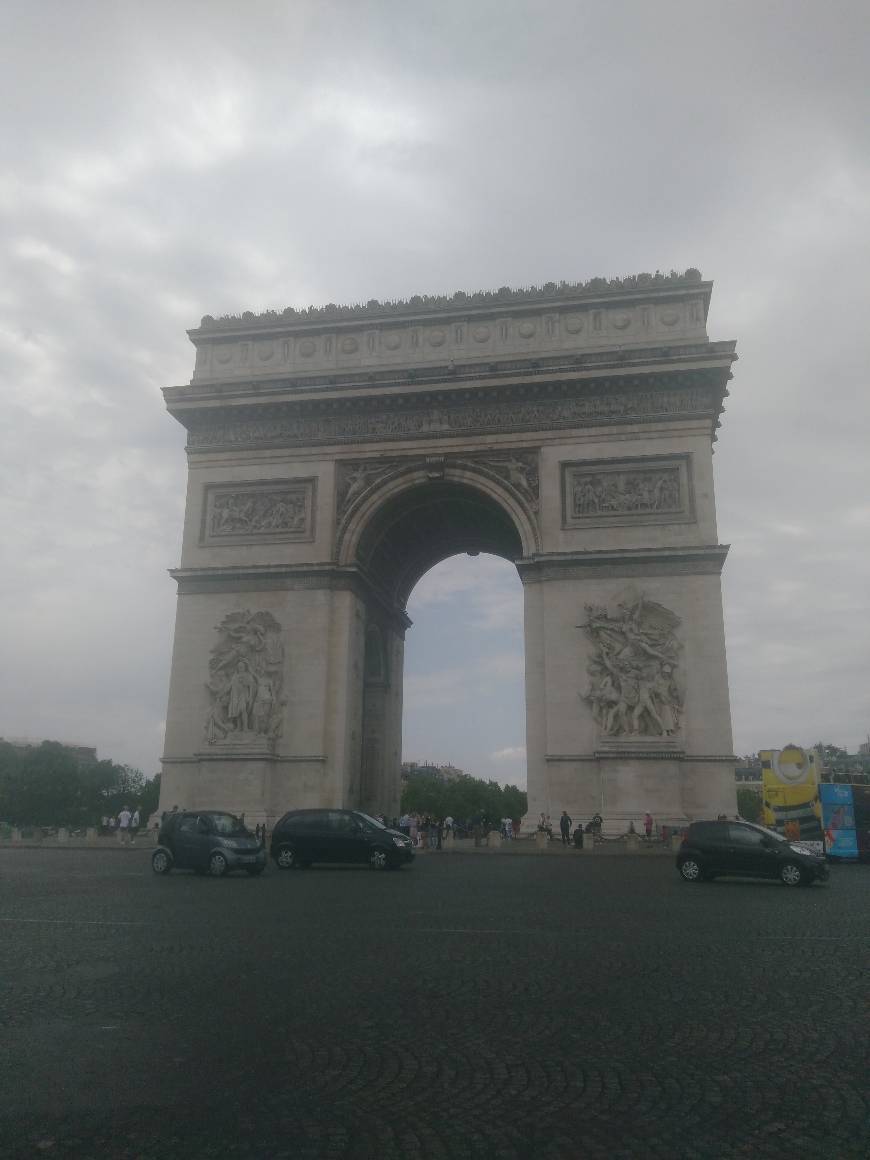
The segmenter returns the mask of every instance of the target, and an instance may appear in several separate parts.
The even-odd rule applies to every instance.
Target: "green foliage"
[[[107,815],[116,816],[125,803],[132,808],[143,800],[146,783],[143,774],[138,770],[106,760],[95,762],[80,761],[72,751],[57,742],[44,742],[39,746],[20,751],[7,744],[0,744],[0,821],[15,826],[63,826],[79,828],[98,824],[101,817]]]
[[[432,814],[440,818],[450,815],[457,819],[469,819],[479,814],[492,821],[507,817],[519,820],[527,811],[527,793],[514,786],[501,787],[498,783],[463,775],[451,781],[441,781],[438,777],[418,776],[410,777],[402,790],[401,808],[403,812]]]
[[[160,773],[144,782],[144,787],[139,798],[139,805],[143,827],[147,823],[148,817],[157,811],[158,806],[161,781]]]
[[[762,819],[762,795],[759,788],[746,786],[738,786],[737,794],[738,811],[741,817],[748,821],[760,823]]]

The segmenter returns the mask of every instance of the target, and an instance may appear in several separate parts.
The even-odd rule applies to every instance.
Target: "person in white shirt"
[[[130,831],[131,813],[125,804],[117,817],[118,833],[118,839],[121,845],[129,843]]]
[[[137,806],[132,815],[129,826],[130,840],[131,845],[134,845],[137,834],[140,827],[140,814]]]

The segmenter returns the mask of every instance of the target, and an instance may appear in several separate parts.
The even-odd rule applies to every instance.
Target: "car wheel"
[[[679,867],[679,871],[684,880],[691,882],[701,881],[703,877],[702,867],[699,861],[691,857],[687,857],[680,862]]]
[[[803,884],[805,880],[805,876],[803,871],[799,865],[793,862],[787,862],[780,868],[780,877],[782,882],[788,886],[799,886]]]
[[[290,845],[282,845],[278,850],[275,860],[278,867],[283,870],[297,869],[300,868],[301,864],[295,850]]]
[[[248,876],[257,876],[261,875],[264,871],[265,867],[261,866],[256,866],[254,867],[247,867],[246,869]]]
[[[226,857],[218,851],[214,851],[209,858],[208,868],[210,876],[218,877],[222,876],[227,872],[228,866]]]
[[[171,854],[166,849],[156,849],[152,855],[151,863],[153,871],[158,874],[167,874],[172,870],[173,862]]]
[[[381,870],[389,870],[392,866],[392,861],[386,851],[375,849],[370,856],[370,864],[374,869]]]

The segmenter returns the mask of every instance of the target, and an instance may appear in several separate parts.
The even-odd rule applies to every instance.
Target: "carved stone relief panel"
[[[679,733],[685,701],[679,657],[683,647],[676,634],[681,619],[663,606],[639,594],[617,603],[615,611],[593,605],[585,606],[586,620],[581,626],[594,647],[587,671],[591,682],[584,698],[590,705],[594,719],[604,737],[668,738]]]
[[[691,475],[691,455],[681,454],[654,458],[606,460],[562,463],[563,526],[568,529],[626,524],[654,524],[692,521],[695,517]]]
[[[229,613],[217,627],[218,641],[212,649],[209,664],[209,678],[206,685],[210,701],[205,723],[205,739],[209,745],[242,745],[255,748],[271,744],[281,733],[286,702],[282,697],[284,657],[283,633],[281,625],[270,612],[245,610]]]
[[[206,485],[204,497],[201,542],[206,545],[240,544],[289,540],[302,541],[314,539],[315,492],[316,480],[312,478],[295,480]]]

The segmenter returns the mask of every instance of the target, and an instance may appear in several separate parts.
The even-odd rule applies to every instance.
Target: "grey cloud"
[[[184,481],[183,432],[164,413],[159,387],[190,378],[193,352],[183,331],[203,314],[445,291],[694,265],[716,280],[710,323],[712,337],[738,339],[740,356],[715,458],[722,539],[733,545],[724,580],[737,749],[827,736],[854,746],[867,731],[868,557],[860,509],[867,504],[866,258],[870,219],[866,69],[869,14],[860,3],[459,3],[257,3],[212,3],[8,3],[0,16],[0,130],[7,145],[0,173],[0,366],[4,672],[0,733],[73,734],[152,772],[160,751],[175,597],[165,570],[178,560]],[[480,758],[523,740],[501,734],[480,742]],[[492,590],[509,625],[510,585]],[[474,607],[460,592],[446,615]]]

